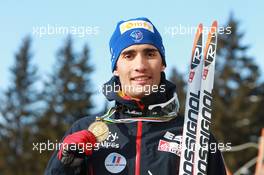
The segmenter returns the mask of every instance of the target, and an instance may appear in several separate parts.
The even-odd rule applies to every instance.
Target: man
[[[86,117],[76,122],[66,134],[63,140],[63,146],[61,146],[59,151],[55,151],[47,167],[45,174],[78,174],[101,175],[111,174],[136,175],[177,175],[179,170],[180,156],[180,144],[183,127],[183,118],[177,115],[179,107],[175,85],[166,80],[164,70],[166,66],[165,55],[165,51],[160,34],[152,23],[146,18],[137,18],[119,22],[110,40],[110,48],[113,77],[104,86],[104,94],[109,101],[115,100],[115,107],[102,117]],[[209,150],[208,161],[208,174],[215,175],[221,175],[225,174],[225,168],[221,154],[218,150],[212,154]],[[210,136],[210,143],[215,143],[214,137]],[[108,124],[104,125],[107,120]]]

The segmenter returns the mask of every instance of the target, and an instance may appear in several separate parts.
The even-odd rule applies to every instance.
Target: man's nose
[[[148,63],[146,58],[141,54],[137,54],[136,58],[134,59],[135,61],[133,67],[134,65],[134,70],[140,72],[144,72],[146,71],[148,67]]]

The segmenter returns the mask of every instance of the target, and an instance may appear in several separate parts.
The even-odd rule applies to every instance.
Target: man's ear
[[[161,71],[164,71],[166,67],[163,65]]]
[[[113,73],[115,76],[119,76],[117,69],[116,71],[115,69]]]

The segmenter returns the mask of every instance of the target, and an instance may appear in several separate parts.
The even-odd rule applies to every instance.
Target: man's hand
[[[75,166],[80,165],[83,160],[84,156],[91,155],[92,153],[92,148],[96,142],[96,138],[93,133],[87,130],[82,130],[77,132],[76,132],[65,137],[58,153],[58,159],[65,165]]]

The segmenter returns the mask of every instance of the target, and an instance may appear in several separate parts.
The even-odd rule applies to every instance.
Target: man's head
[[[119,22],[111,38],[110,43],[110,47],[112,66],[112,70],[114,74],[119,77],[122,86],[122,90],[125,94],[135,98],[141,98],[157,89],[158,85],[160,84],[161,72],[165,69],[166,65],[165,58],[165,52],[161,37],[159,33],[152,23],[146,18],[137,18]]]

